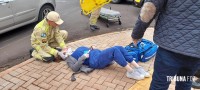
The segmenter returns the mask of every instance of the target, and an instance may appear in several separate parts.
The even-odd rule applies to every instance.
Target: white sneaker
[[[135,71],[139,72],[141,74],[145,76],[143,77],[150,77],[150,73],[145,71],[143,67],[138,67],[134,69],[136,70]]]
[[[131,72],[127,72],[126,75],[128,78],[137,79],[135,80],[140,80],[144,79],[144,75],[141,74],[135,70]]]

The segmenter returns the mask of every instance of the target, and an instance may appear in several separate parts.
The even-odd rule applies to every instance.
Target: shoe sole
[[[128,78],[136,80],[143,80],[145,78],[138,79],[132,78],[127,76]]]

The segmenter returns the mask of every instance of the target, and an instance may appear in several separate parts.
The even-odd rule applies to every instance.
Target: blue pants
[[[96,60],[92,61],[91,59],[90,64],[94,64],[90,66],[92,66],[92,68],[97,68],[101,69],[99,68],[104,68],[112,62],[113,60],[121,66],[124,67],[128,64],[126,63],[129,62],[129,63],[133,61],[133,57],[130,55],[128,53],[122,46],[114,46],[116,47],[112,47],[102,51],[97,55]]]
[[[167,81],[167,76],[176,76],[174,75],[181,76],[185,76],[185,77],[189,76],[189,77],[194,75],[194,74],[197,70],[200,64],[200,59],[183,55],[182,54],[178,54],[164,49],[163,48],[159,48],[157,52],[157,54],[155,60],[154,67],[154,71],[150,88],[150,90],[167,90],[171,82],[168,79]],[[190,90],[191,88],[191,80],[186,80],[188,81],[176,81],[176,90]]]

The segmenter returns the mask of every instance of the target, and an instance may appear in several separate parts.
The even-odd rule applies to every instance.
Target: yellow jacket
[[[46,19],[43,20],[36,25],[33,32],[31,36],[31,44],[34,49],[36,49],[36,51],[38,51],[42,50],[52,55],[57,56],[58,51],[55,49],[50,47],[49,44],[50,42],[51,44],[51,40],[55,38],[55,39],[59,45],[62,49],[65,48],[66,48],[65,42],[64,41],[62,37],[59,32],[60,32],[59,27],[55,27],[55,28],[51,26],[47,23]]]

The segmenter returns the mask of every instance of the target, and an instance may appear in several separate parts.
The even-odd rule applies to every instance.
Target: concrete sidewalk
[[[71,82],[70,79],[72,72],[68,67],[64,61],[63,61],[59,63],[54,62],[52,63],[46,63],[32,59],[30,59],[26,61],[7,70],[0,73],[0,90],[73,90],[127,90],[147,90],[151,80],[151,78],[145,79],[141,81],[136,81],[132,79],[127,78],[125,75],[126,70],[118,65],[116,63],[102,70],[98,70],[98,69],[95,70],[91,73],[87,75],[82,73],[76,75],[76,79],[78,79],[74,82]],[[128,45],[131,41],[131,35],[132,29],[123,31],[105,34],[87,38],[79,40],[74,42],[68,43],[68,46],[72,48],[73,50],[80,46],[88,46],[88,47],[95,44],[96,48],[103,49],[117,45],[123,46]],[[148,62],[144,63],[138,63],[142,66],[147,70],[152,70],[153,66],[153,59]],[[145,38],[152,41],[153,32],[153,28],[149,28],[145,34],[144,38]],[[172,85],[171,87],[170,85],[170,90],[174,90],[174,85]]]

